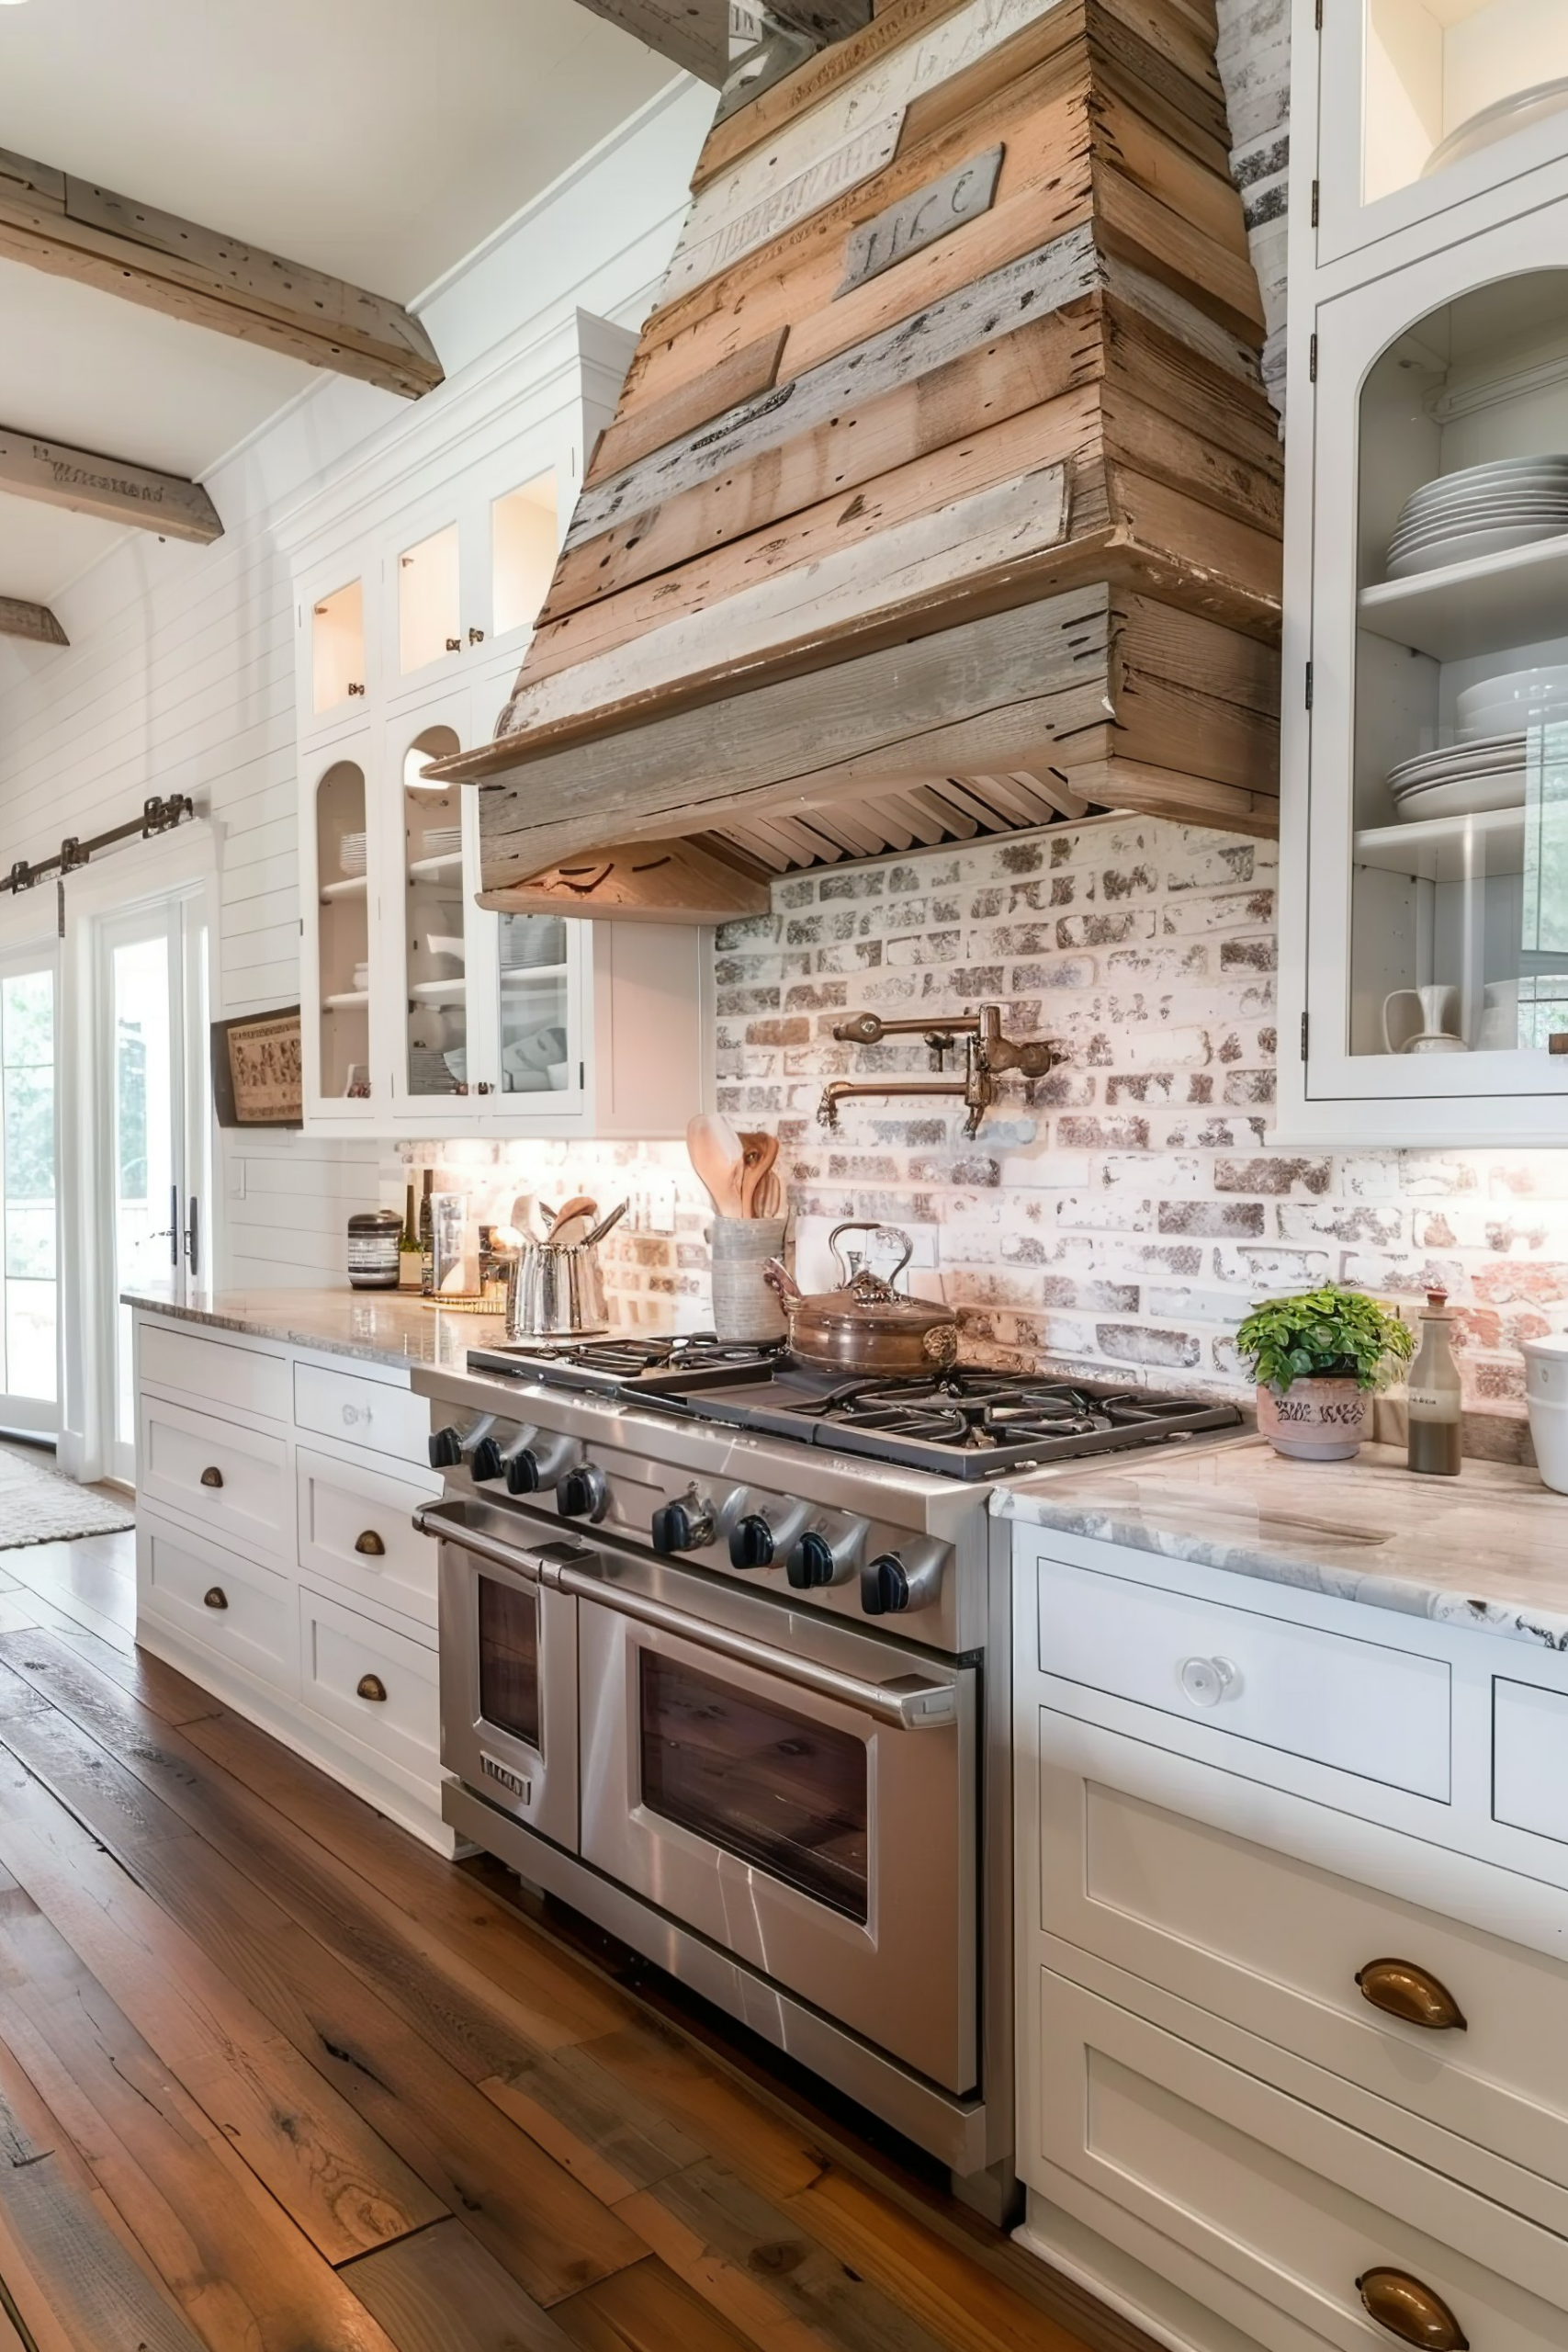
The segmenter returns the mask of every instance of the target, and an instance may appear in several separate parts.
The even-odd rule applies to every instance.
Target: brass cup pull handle
[[[218,1489],[223,1487],[224,1480],[221,1470],[217,1465],[209,1465],[200,1472],[199,1482],[204,1488]]]
[[[1355,1981],[1365,2000],[1380,2009],[1416,2026],[1437,2031],[1467,2030],[1467,2019],[1449,1989],[1433,1974],[1415,1963],[1398,1958],[1387,1957],[1372,1961],[1358,1972]]]
[[[378,1557],[385,1555],[386,1546],[380,1535],[375,1530],[366,1530],[359,1534],[355,1543],[354,1548],[358,1555]]]
[[[229,1607],[228,1599],[222,1589],[215,1585],[208,1589],[203,1597],[204,1606],[213,1611],[223,1611]]]
[[[359,1697],[369,1702],[385,1702],[388,1693],[381,1679],[373,1673],[367,1673],[360,1678],[356,1687],[356,1692]]]
[[[1422,2352],[1470,2352],[1469,2341],[1450,2310],[1437,2292],[1408,2274],[1392,2267],[1377,2267],[1361,2275],[1356,2282],[1364,2308],[1374,2321],[1402,2341],[1422,2348]]]

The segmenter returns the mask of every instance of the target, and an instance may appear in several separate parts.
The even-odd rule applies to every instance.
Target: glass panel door
[[[184,1298],[204,1280],[211,1238],[206,1227],[210,1149],[210,1109],[207,1058],[207,930],[201,901],[194,896],[174,899],[103,924],[100,934],[105,1175],[103,1196],[109,1204],[110,1232],[106,1261],[110,1286],[111,1363],[102,1367],[109,1385],[110,1474],[129,1480],[134,1476],[135,1420],[132,1313],[120,1300],[127,1290]]]
[[[0,967],[0,1427],[54,1431],[59,1427],[58,1308],[58,1214],[56,1131],[56,972],[52,959],[41,962],[34,958]]]
[[[315,922],[319,1016],[317,1085],[321,1102],[368,1101],[372,1091],[370,1036],[370,844],[365,771],[355,760],[344,758],[333,762],[318,779],[314,794],[315,857],[318,903]]]
[[[424,728],[402,755],[400,841],[404,879],[404,986],[406,1033],[403,1077],[408,1095],[416,1099],[468,1094],[479,1075],[470,1076],[469,997],[471,979],[468,936],[470,908],[465,883],[463,787],[434,785],[423,780],[429,764],[462,748],[456,729],[439,723]]]

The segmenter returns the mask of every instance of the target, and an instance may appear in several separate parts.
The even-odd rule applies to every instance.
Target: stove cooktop
[[[597,1393],[615,1394],[682,1418],[703,1419],[950,1476],[976,1480],[1023,1466],[1181,1441],[1196,1434],[1241,1426],[1236,1407],[1105,1384],[960,1366],[931,1378],[847,1378],[802,1363],[784,1350],[723,1343],[709,1334],[671,1340],[627,1337],[542,1349],[509,1346],[470,1351],[469,1370]]]

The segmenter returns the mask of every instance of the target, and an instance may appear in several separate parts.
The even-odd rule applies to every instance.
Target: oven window
[[[868,1919],[868,1760],[863,1742],[648,1649],[639,1649],[641,1782],[644,1806],[766,1871],[770,1875],[863,1924]]]
[[[538,1604],[536,1597],[480,1574],[478,1577],[480,1715],[486,1723],[511,1733],[541,1753],[538,1657]]]

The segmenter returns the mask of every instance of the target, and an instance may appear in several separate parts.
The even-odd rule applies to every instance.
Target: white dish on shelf
[[[566,1091],[569,1081],[570,1065],[567,1061],[549,1064],[546,1073],[550,1089],[554,1091]]]
[[[1568,662],[1521,669],[1483,680],[1460,693],[1455,701],[1455,716],[1461,737],[1467,742],[1486,735],[1552,723],[1568,714]]]
[[[1410,556],[1436,545],[1467,540],[1491,531],[1510,531],[1540,526],[1548,531],[1568,531],[1568,500],[1547,506],[1493,507],[1469,514],[1460,514],[1392,541],[1387,550],[1390,571]]]
[[[1510,93],[1464,119],[1434,148],[1422,167],[1423,180],[1568,107],[1568,77],[1556,77]]]
[[[434,955],[463,960],[465,955],[465,942],[462,935],[427,933],[425,943],[428,949]]]
[[[1401,579],[1568,535],[1568,522],[1551,519],[1534,523],[1523,522],[1480,530],[1466,530],[1429,542],[1390,560],[1386,571],[1389,580]]]
[[[1407,823],[1436,818],[1471,816],[1521,807],[1526,800],[1528,771],[1523,767],[1497,770],[1409,790],[1394,797],[1397,820]]]
[[[1512,767],[1523,763],[1527,740],[1521,730],[1500,736],[1478,739],[1417,754],[1397,763],[1388,774],[1389,787],[1396,793],[1423,784],[1452,780],[1455,776],[1501,766]]]

